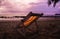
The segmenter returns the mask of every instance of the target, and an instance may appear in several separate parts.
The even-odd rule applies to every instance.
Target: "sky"
[[[60,13],[60,2],[58,2],[55,8],[51,5],[53,5],[52,3],[48,8],[47,0],[0,0],[0,14],[11,13],[11,14],[15,13],[13,14],[17,13],[18,15],[18,13],[22,14],[22,12],[25,16],[25,14],[30,12],[31,11],[35,13],[44,13],[46,15],[53,15],[57,13]]]

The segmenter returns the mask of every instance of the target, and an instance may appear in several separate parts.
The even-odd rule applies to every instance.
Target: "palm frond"
[[[60,0],[48,0],[48,6],[52,4],[53,2],[53,7],[57,6],[56,5]]]
[[[49,0],[48,1],[48,6],[52,5],[51,4],[51,1]]]
[[[55,8],[56,4],[60,1],[59,0],[55,0],[53,5]]]
[[[54,2],[54,0],[50,0],[53,2]]]

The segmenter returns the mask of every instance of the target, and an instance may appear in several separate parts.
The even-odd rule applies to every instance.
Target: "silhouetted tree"
[[[52,4],[53,2],[53,7],[57,6],[56,5],[60,0],[48,0],[48,6]]]

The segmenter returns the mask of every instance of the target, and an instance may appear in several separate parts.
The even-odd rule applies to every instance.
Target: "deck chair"
[[[43,13],[39,14],[30,12],[25,18],[21,20],[22,21],[18,24],[17,28],[16,28],[18,33],[25,37],[27,33],[28,32],[33,33],[38,32],[39,25],[38,27],[37,23],[37,19],[43,15]],[[34,31],[28,28],[32,23],[35,23],[36,27],[36,31]]]

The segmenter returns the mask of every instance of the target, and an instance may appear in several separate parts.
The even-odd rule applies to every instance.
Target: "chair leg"
[[[37,23],[37,21],[35,21],[35,24],[37,29],[35,35],[30,38],[35,38],[39,36],[39,27]]]
[[[39,26],[37,22],[38,21],[35,21],[36,29],[37,27],[37,32],[39,32]]]
[[[7,37],[8,33],[4,33],[3,39],[7,39]]]
[[[19,28],[21,29],[17,29],[17,32],[23,36],[25,37],[26,35],[25,36],[26,32],[24,29],[25,28]]]

